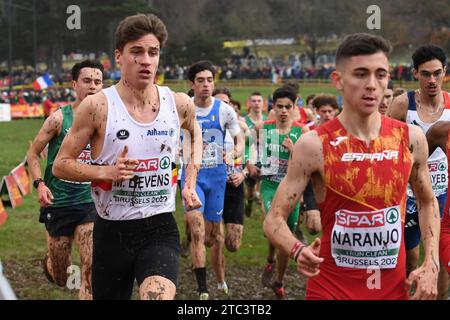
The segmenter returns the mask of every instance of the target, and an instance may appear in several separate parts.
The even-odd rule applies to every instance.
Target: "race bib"
[[[447,192],[448,184],[448,180],[447,159],[445,158],[442,159],[428,162],[428,167],[432,185],[433,193],[434,191],[435,196],[439,196]],[[410,197],[414,197],[412,190],[408,184],[407,195]]]
[[[172,172],[170,157],[166,156],[161,158],[144,159],[140,160],[134,171],[135,176],[132,179],[113,183],[112,188],[112,200],[115,205],[120,205],[134,207],[141,207],[145,206],[152,207],[165,206],[167,202],[171,201],[172,187]]]
[[[202,163],[201,168],[210,168],[217,167],[218,163],[218,147],[219,147],[216,143],[212,142],[208,143],[204,142],[203,145]]]
[[[371,212],[354,212],[347,210],[340,210],[335,213],[335,223],[332,231],[331,242],[331,247],[332,255],[337,266],[361,269],[366,269],[369,267],[378,267],[381,269],[391,269],[396,267],[402,239],[402,228],[399,205]]]
[[[263,176],[267,176],[267,180],[278,183],[280,183],[287,173],[288,161],[288,160],[283,159],[279,159],[275,157],[269,157],[268,160],[268,165],[264,166],[261,168]]]

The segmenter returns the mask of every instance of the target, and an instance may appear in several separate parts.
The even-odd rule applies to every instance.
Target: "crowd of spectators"
[[[251,54],[245,55],[233,55],[221,64],[217,66],[217,76],[222,80],[245,79],[274,79],[274,75],[284,80],[295,79],[299,80],[310,79],[320,79],[327,80],[334,69],[333,55],[325,55],[318,57],[315,68],[313,67],[309,58],[304,55],[291,55],[285,58],[273,58],[267,57],[257,58]],[[18,86],[23,85],[30,86],[36,78],[43,73],[35,73],[31,67],[14,70],[12,76],[12,86]],[[164,78],[168,80],[186,80],[188,66],[175,65],[173,66],[164,66],[160,67],[159,73],[164,74]],[[393,64],[391,67],[391,79],[405,81],[414,81],[412,65],[408,64]],[[58,86],[71,81],[71,73],[68,68],[67,70],[62,70],[59,74],[50,74],[52,81]],[[0,68],[0,90],[9,86],[9,82],[8,71]],[[105,71],[104,80],[120,80],[120,71],[116,69]],[[33,93],[33,90],[23,91],[25,100],[39,99],[44,93]],[[20,99],[21,93],[12,92],[13,97],[9,97],[11,93],[7,93],[7,98],[12,99]],[[60,93],[56,93],[52,94],[58,99],[57,95],[65,95],[65,90]],[[450,72],[450,62],[447,69],[448,75]],[[5,99],[4,93],[0,99]]]
[[[52,87],[46,90],[39,91],[32,89],[28,89],[10,90],[12,91],[4,90],[0,91],[0,103],[21,104],[27,104],[31,105],[34,103],[38,104],[43,103],[47,100],[52,103],[74,101],[76,97],[74,91],[68,88]]]

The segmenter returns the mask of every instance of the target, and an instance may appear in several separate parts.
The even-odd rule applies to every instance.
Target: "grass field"
[[[42,274],[41,261],[46,251],[45,232],[44,226],[38,222],[39,210],[35,189],[31,194],[25,197],[24,205],[15,209],[7,208],[9,218],[5,225],[0,227],[0,258],[4,266],[4,272],[10,280],[11,284],[17,295],[21,299],[76,299],[76,292],[65,289],[61,289],[48,283]],[[2,148],[0,160],[0,176],[6,175],[24,159],[28,147],[43,122],[42,118],[34,120],[17,120],[5,123],[0,123],[0,135],[2,139]],[[227,265],[230,269],[235,265],[263,265],[266,255],[266,242],[261,229],[262,221],[259,209],[255,205],[254,212],[251,218],[245,219],[245,229],[243,243],[240,250],[236,253],[230,254],[226,251]],[[273,88],[259,87],[242,87],[233,89],[233,97],[243,103],[248,95],[254,91],[259,91],[266,97],[272,92]],[[180,234],[184,234],[184,227],[181,210],[178,209],[175,215],[180,227]],[[73,247],[74,264],[79,264],[76,246]],[[172,88],[177,91],[188,91],[187,87],[178,85]],[[178,204],[177,208],[182,208],[178,198]],[[42,169],[46,163],[42,162]]]
[[[38,222],[38,215],[39,209],[34,189],[32,194],[25,197],[24,205],[15,209],[7,208],[9,219],[4,226],[0,226],[0,258],[3,262],[5,275],[9,278],[13,288],[20,299],[77,299],[76,291],[58,288],[48,283],[42,273],[41,261],[46,251],[45,234],[44,226]],[[18,120],[6,123],[0,123],[0,137],[2,137],[2,145],[0,161],[0,176],[6,175],[18,164],[24,159],[29,143],[35,136],[43,122],[42,118],[35,120]],[[231,254],[226,251],[227,268],[231,269],[235,267],[252,266],[258,268],[264,264],[267,250],[267,243],[261,231],[262,220],[259,208],[255,208],[251,218],[246,218],[244,236],[241,249],[236,253]],[[254,91],[260,91],[266,98],[276,86],[268,87],[244,86],[235,88],[231,87],[234,98],[239,100],[243,103],[250,93]],[[329,85],[323,85],[319,87],[305,86],[301,88],[303,98],[312,93],[322,92],[337,93]],[[181,206],[178,198],[177,211],[175,215],[179,224],[180,234],[184,234],[184,224],[182,220]],[[174,90],[187,91],[186,85],[173,87]],[[79,263],[75,248],[74,249],[74,264]],[[184,259],[184,265],[189,264],[188,260]],[[210,279],[214,279],[211,274]]]

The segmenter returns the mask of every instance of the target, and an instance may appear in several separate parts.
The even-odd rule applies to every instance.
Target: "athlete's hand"
[[[48,206],[53,204],[53,202],[52,200],[54,199],[52,193],[49,188],[44,184],[46,183],[40,183],[37,189],[38,195],[38,200],[41,207],[48,207]]]
[[[251,177],[255,179],[259,178],[261,174],[261,169],[254,165],[249,163],[247,166],[248,172]]]
[[[413,300],[435,300],[437,296],[437,285],[439,270],[439,266],[431,262],[426,263],[424,262],[419,268],[411,272],[406,282],[408,293],[412,285],[415,285],[416,289],[414,295],[410,298]]]
[[[189,211],[197,209],[201,207],[202,205],[197,193],[196,193],[195,189],[192,189],[188,188],[185,184],[185,186],[182,191],[182,196],[186,209],[186,211]]]
[[[318,210],[307,210],[309,211],[305,211],[306,221],[306,226],[308,230],[309,233],[314,235],[315,234],[319,233],[322,229],[320,211]]]
[[[292,153],[294,145],[293,141],[287,136],[286,137],[283,142],[282,145],[290,152],[288,153]]]
[[[243,173],[241,172],[239,172],[232,175],[230,181],[233,185],[235,187],[237,187],[244,181],[245,177]]]
[[[302,274],[308,277],[313,277],[318,275],[320,271],[319,268],[324,259],[319,257],[320,247],[321,243],[320,238],[316,238],[312,244],[303,248],[297,259],[297,271]]]
[[[259,130],[263,129],[264,123],[264,121],[258,121],[254,123],[254,129],[256,132],[258,136]]]
[[[110,178],[113,181],[120,181],[132,179],[134,176],[134,169],[138,164],[138,160],[136,159],[127,158],[128,146],[125,146],[123,150],[117,159],[116,164],[112,166],[112,170]]]
[[[233,151],[228,153],[227,154],[224,150],[223,155],[223,160],[225,164],[229,166],[233,166],[234,164],[234,153]]]

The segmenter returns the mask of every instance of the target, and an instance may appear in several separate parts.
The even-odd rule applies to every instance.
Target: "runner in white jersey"
[[[442,48],[434,45],[426,45],[418,48],[412,55],[414,67],[414,77],[419,80],[420,89],[407,92],[395,98],[388,110],[388,115],[392,117],[420,127],[426,135],[430,127],[437,122],[450,120],[450,95],[442,89],[443,78],[446,72],[446,57]],[[408,186],[408,195],[405,226],[405,245],[407,252],[407,274],[416,269],[418,263],[421,233],[420,231],[418,209],[411,188]],[[437,147],[428,159],[428,165],[434,193],[438,200],[441,218],[447,195],[448,174],[446,152]],[[448,277],[445,268],[441,267],[438,290],[438,298],[446,298],[448,289]]]
[[[172,214],[175,210],[176,176],[173,172],[180,128],[185,129],[185,146],[191,150],[185,150],[186,180],[182,194],[185,204],[190,208],[198,208],[201,204],[195,191],[195,180],[201,157],[201,131],[195,120],[195,108],[188,96],[183,93],[173,93],[169,88],[153,85],[161,51],[167,38],[167,31],[163,22],[157,16],[140,14],[125,18],[119,25],[116,32],[116,62],[120,66],[122,77],[119,83],[83,101],[76,114],[74,123],[62,146],[53,168],[55,176],[73,181],[92,181],[92,193],[99,216],[94,226],[93,245],[93,269],[92,278],[94,299],[130,299],[135,278],[137,280],[141,299],[173,299],[175,295],[179,269],[179,236],[177,226]],[[87,141],[91,142],[92,165],[76,163],[76,157]]]

